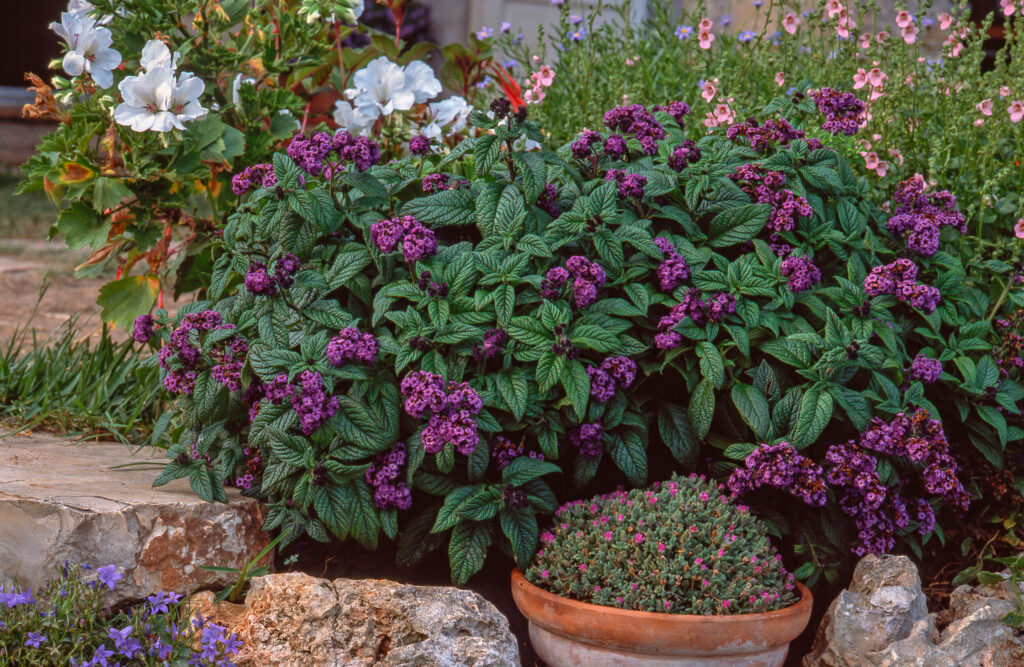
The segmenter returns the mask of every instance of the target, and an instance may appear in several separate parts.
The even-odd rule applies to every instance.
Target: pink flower
[[[663,604],[665,609],[668,610],[670,609],[671,605],[670,601],[666,600],[665,600]]]
[[[555,537],[553,534],[548,531],[541,532],[540,539],[544,544],[550,544],[554,541]]]
[[[639,544],[643,542],[645,538],[643,534],[641,533],[636,533],[633,538],[633,539],[635,543]]]
[[[828,0],[825,6],[825,9],[828,15],[828,18],[834,18],[845,10],[845,8],[839,0]]]
[[[692,525],[690,528],[690,530],[691,534],[695,534],[697,533],[697,529],[696,525]],[[700,562],[700,559],[697,559],[697,562]]]
[[[862,152],[861,154],[865,161],[865,167],[870,170],[874,170],[879,166],[880,161],[877,155],[873,150],[869,152]]]
[[[957,41],[950,49],[949,56],[954,58],[958,56],[961,52],[964,47],[962,42]]]
[[[800,21],[796,14],[792,12],[790,12],[785,15],[782,22],[782,26],[785,31],[790,34],[795,34]]]
[[[906,44],[914,44],[919,33],[919,29],[914,25],[909,26],[901,29],[901,35]]]
[[[701,492],[699,496],[700,500],[705,502],[709,499],[709,495],[705,492]]]
[[[898,164],[903,165],[904,159],[899,149],[893,148],[889,148],[888,151],[890,157],[896,160]]]
[[[581,563],[579,566],[580,571],[582,572],[586,572],[587,570],[587,566],[585,563]]]
[[[877,67],[873,67],[868,73],[868,81],[872,86],[879,87],[883,86],[888,80],[888,76]]]
[[[993,104],[991,98],[986,98],[977,104],[975,108],[982,114],[985,116],[991,116],[993,112]]]
[[[612,531],[608,531],[604,533],[604,538],[608,541],[609,541],[613,539],[613,535]]]
[[[600,586],[598,585],[597,584],[594,588],[594,592],[600,592]]]
[[[785,77],[783,72],[777,72],[774,79],[778,86],[781,87],[785,84]]]
[[[658,547],[657,546],[659,554],[660,553],[664,553],[666,549],[667,548],[665,544],[659,542]]]
[[[705,578],[702,582],[703,587],[707,587],[710,586],[710,581],[706,579]]]
[[[1012,91],[1008,86],[1001,86],[999,89],[1000,98],[1004,98],[1010,95]]]
[[[1003,11],[1006,16],[1012,16],[1015,11],[1015,6],[1013,0],[1001,0],[1000,5]]]
[[[872,37],[870,33],[864,33],[860,35],[859,41],[861,49],[867,49],[871,47]]]
[[[709,31],[701,31],[698,35],[698,41],[700,48],[705,50],[710,49],[712,43],[715,39],[714,34]]]
[[[544,570],[540,573],[542,578],[546,580],[547,579],[549,578],[550,574],[549,570]]]
[[[885,42],[890,36],[888,31],[883,30],[876,34],[875,39],[877,43],[881,44]]]
[[[902,28],[906,28],[914,24],[914,17],[907,11],[903,10],[903,11],[898,12],[895,22],[898,27]]]
[[[622,603],[624,602],[624,598],[620,597],[616,597],[616,602],[621,604]]]
[[[1016,223],[1014,227],[1014,232],[1016,237],[1020,239],[1024,239],[1024,219],[1019,219]]]
[[[1013,123],[1019,122],[1024,116],[1024,102],[1018,101],[1014,101],[1009,104],[1008,112]]]
[[[701,88],[702,92],[701,93],[702,98],[709,103],[712,101],[716,94],[717,90],[715,86],[713,81],[705,81]]]
[[[699,32],[710,32],[712,29],[714,24],[710,19],[706,17],[699,22],[698,26]]]
[[[731,604],[729,599],[724,599],[722,602],[722,607],[726,609],[728,609],[730,605]]]
[[[537,77],[536,82],[545,87],[551,86],[555,75],[554,71],[551,67],[544,65],[533,75]]]
[[[867,72],[862,68],[858,68],[857,72],[853,76],[853,89],[859,89],[864,87],[867,83]]]
[[[940,29],[947,30],[953,23],[953,17],[948,13],[943,12],[938,16]]]

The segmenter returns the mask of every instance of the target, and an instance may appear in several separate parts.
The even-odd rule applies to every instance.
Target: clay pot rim
[[[802,634],[809,621],[813,604],[813,595],[802,583],[796,582],[801,596],[799,601],[785,608],[769,612],[728,615],[673,614],[620,609],[573,600],[544,590],[529,582],[517,567],[511,574],[511,587],[515,604],[528,620],[550,632],[590,643],[623,647],[676,647],[701,653],[717,651],[723,644],[718,638],[724,631],[731,639],[761,646],[778,646],[789,643]]]

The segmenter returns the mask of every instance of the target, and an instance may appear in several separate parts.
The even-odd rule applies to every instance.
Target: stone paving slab
[[[229,488],[228,503],[207,503],[192,493],[185,479],[154,489],[151,484],[163,462],[162,451],[144,449],[136,454],[123,444],[105,442],[76,443],[44,433],[0,439],[0,585],[13,582],[38,589],[65,560],[97,566],[114,563],[125,576],[107,600],[112,603],[141,598],[158,590],[188,591],[203,585],[221,587],[234,582],[232,575],[201,570],[202,564],[240,568],[270,542],[261,529],[265,516],[263,506]],[[155,465],[116,469],[112,466],[140,462]]]

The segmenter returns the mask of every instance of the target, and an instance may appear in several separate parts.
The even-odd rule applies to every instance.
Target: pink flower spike
[[[715,39],[714,33],[702,31],[698,35],[698,41],[700,48],[706,50],[710,49],[711,45]]]
[[[939,25],[940,29],[944,30],[948,30],[953,23],[953,17],[948,13],[941,13],[938,18],[939,20]]]
[[[783,86],[785,82],[785,77],[783,72],[777,72],[775,76],[775,81],[779,87]]]
[[[800,21],[796,14],[792,12],[790,12],[785,15],[782,22],[782,26],[785,31],[791,35],[795,34]]]
[[[915,44],[919,30],[916,26],[911,25],[901,30],[901,35],[906,44]]]
[[[1019,122],[1024,116],[1024,102],[1018,101],[1014,101],[1009,104],[1008,112],[1013,123]]]

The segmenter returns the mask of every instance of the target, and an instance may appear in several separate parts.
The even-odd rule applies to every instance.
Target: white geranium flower
[[[346,90],[345,93],[361,113],[376,120],[381,115],[387,116],[396,111],[409,110],[415,102],[415,93],[409,88],[404,70],[385,56],[381,56],[353,75],[354,88]]]
[[[232,104],[237,107],[241,104],[241,100],[239,92],[242,85],[247,84],[255,84],[255,78],[247,77],[240,73],[233,79],[232,88]]]
[[[404,71],[407,86],[414,94],[416,104],[421,104],[437,96],[443,90],[440,82],[434,75],[432,68],[423,61],[414,61],[405,67]]]
[[[453,96],[444,100],[429,105],[430,112],[435,122],[443,126],[451,124],[448,133],[457,133],[466,127],[467,121],[472,108],[462,96]]]
[[[173,70],[169,67],[154,67],[151,62],[148,70],[137,76],[126,77],[118,86],[124,100],[115,110],[114,118],[117,123],[128,126],[138,132],[148,131],[165,132],[174,128],[185,130],[184,123],[204,117],[208,113],[197,100],[205,88],[204,82],[190,73],[181,73],[176,80]]]
[[[362,113],[358,108],[355,108],[345,100],[338,100],[335,104],[333,114],[333,118],[340,128],[354,134],[368,136],[376,118],[372,116]]]
[[[60,23],[53,22],[50,26],[67,44],[69,50],[62,62],[63,69],[69,76],[78,76],[87,72],[101,88],[109,88],[113,83],[112,71],[121,64],[121,54],[110,47],[112,43],[112,35],[108,29],[98,26],[95,20],[84,13],[72,12],[63,12]]]
[[[140,65],[145,72],[155,68],[166,68],[173,72],[176,69],[180,54],[176,52],[172,55],[168,47],[161,40],[149,40],[143,49],[140,59]]]

